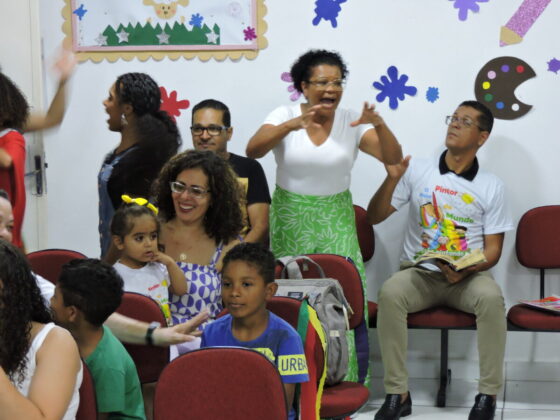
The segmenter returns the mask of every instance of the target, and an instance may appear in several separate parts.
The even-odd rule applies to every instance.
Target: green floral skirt
[[[351,258],[356,266],[361,277],[364,291],[365,303],[364,312],[367,326],[367,285],[364,265],[357,237],[352,197],[349,191],[327,196],[320,196],[302,195],[290,192],[277,186],[272,199],[270,215],[271,248],[277,258],[312,253],[331,253]],[[349,347],[349,369],[345,380],[357,382],[358,378],[358,369],[353,331],[348,331],[347,336]],[[369,375],[365,383],[369,383]]]

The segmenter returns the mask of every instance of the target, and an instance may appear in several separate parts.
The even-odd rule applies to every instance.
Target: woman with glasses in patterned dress
[[[399,143],[372,105],[365,103],[361,113],[339,108],[348,72],[346,65],[338,53],[324,50],[310,50],[297,59],[290,71],[295,88],[307,99],[305,103],[289,106],[281,106],[268,115],[263,124],[248,142],[246,153],[250,158],[259,158],[272,151],[277,162],[276,185],[270,210],[271,247],[276,257],[309,253],[331,253],[350,257],[356,265],[361,276],[364,289],[366,292],[366,276],[357,238],[352,199],[349,189],[353,165],[359,149],[386,164],[395,164],[402,160],[402,152]],[[357,369],[355,361],[349,371],[348,380],[357,380]]]
[[[221,280],[219,272],[221,268],[222,258],[229,249],[239,242],[238,236],[242,226],[242,218],[239,202],[239,188],[236,176],[226,161],[211,151],[201,151],[189,150],[175,156],[166,163],[154,185],[154,193],[162,222],[160,244],[164,246],[166,254],[173,257],[184,273],[187,284],[187,293],[181,296],[170,295],[170,309],[174,325],[184,322],[195,316],[204,308],[208,307],[210,319],[221,313]]]

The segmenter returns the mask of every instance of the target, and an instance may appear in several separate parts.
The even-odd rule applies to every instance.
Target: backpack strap
[[[308,368],[309,381],[301,384],[300,403],[300,412],[302,420],[306,420],[310,419],[319,420],[322,395],[327,373],[326,340],[324,332],[316,313],[314,309],[308,304],[307,299],[304,299],[301,304],[298,319],[298,326],[297,330],[302,340]],[[315,347],[318,345],[322,346],[323,352],[323,367],[315,366]],[[318,372],[322,372],[320,378],[316,377]]]
[[[282,271],[280,277],[282,279],[302,279],[303,277],[301,270],[298,263],[298,260],[303,260],[308,263],[310,263],[316,267],[319,273],[320,278],[326,278],[324,271],[320,265],[312,259],[304,255],[298,256],[288,256],[277,259],[283,266]]]

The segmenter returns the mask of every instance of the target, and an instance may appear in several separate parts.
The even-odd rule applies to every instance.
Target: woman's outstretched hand
[[[384,120],[379,114],[379,113],[375,111],[375,105],[364,101],[364,106],[361,114],[358,120],[353,121],[350,125],[353,127],[355,127],[361,124],[371,124],[375,127],[384,124]]]

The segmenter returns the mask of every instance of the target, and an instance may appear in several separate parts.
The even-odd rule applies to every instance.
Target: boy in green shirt
[[[51,308],[55,322],[69,330],[77,342],[81,356],[90,370],[95,386],[98,413],[98,419],[145,419],[144,407],[140,383],[134,362],[120,342],[103,323],[120,305],[123,292],[123,281],[112,267],[95,259],[72,260],[64,266],[51,301]]]

